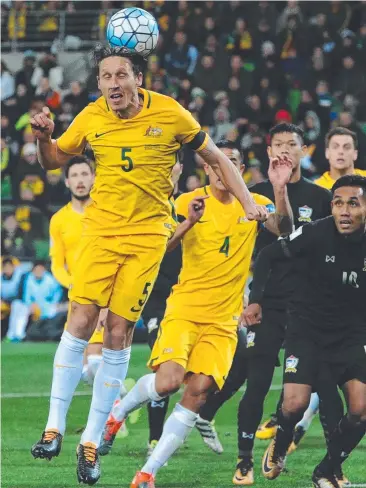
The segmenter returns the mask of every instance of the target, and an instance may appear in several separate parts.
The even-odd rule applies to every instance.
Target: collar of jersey
[[[127,119],[122,119],[118,117],[108,104],[107,100],[105,99],[106,104],[108,108],[108,110],[112,115],[114,118],[122,122],[126,122],[125,121],[139,118],[144,112],[146,108],[148,101],[149,97],[146,90],[142,88],[138,87],[138,93],[142,95],[143,95],[143,106],[141,110],[138,114],[131,118]]]

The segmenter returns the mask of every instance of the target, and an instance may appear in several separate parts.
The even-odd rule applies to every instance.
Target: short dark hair
[[[64,169],[65,177],[68,178],[69,172],[71,167],[77,164],[87,164],[89,167],[92,173],[96,172],[92,163],[89,159],[82,155],[79,156],[75,156],[70,159],[66,164]]]
[[[34,270],[35,267],[40,266],[41,266],[47,269],[47,265],[45,260],[39,259],[38,259],[33,262],[32,270]]]
[[[363,189],[363,193],[365,198],[366,196],[366,177],[364,177],[360,175],[354,175],[356,174],[352,175],[346,175],[338,179],[334,184],[331,190],[331,191],[334,196],[334,192],[339,188],[344,187],[359,187]]]
[[[358,149],[358,139],[356,133],[352,131],[347,128],[338,126],[329,130],[325,136],[325,144],[326,148],[328,148],[332,137],[338,135],[344,135],[352,137],[355,149]]]
[[[98,44],[95,48],[92,53],[94,63],[94,67],[98,75],[98,72],[101,61],[109,57],[116,56],[122,57],[130,59],[132,65],[132,69],[135,76],[136,76],[145,69],[146,65],[146,60],[140,55],[133,53],[124,47],[106,46]]]
[[[296,133],[301,139],[302,144],[304,141],[304,131],[298,126],[294,124],[290,123],[279,123],[270,129],[269,134],[270,138],[270,142],[271,144],[273,138],[276,134],[291,133]]]
[[[225,148],[233,150],[235,149],[239,151],[241,159],[243,160],[243,154],[241,149],[237,144],[232,141],[225,139],[220,139],[216,144],[216,145],[219,149],[223,149]]]
[[[6,264],[12,264],[14,267],[14,262],[12,258],[9,256],[5,256],[4,258],[3,256],[2,263],[3,267]]]

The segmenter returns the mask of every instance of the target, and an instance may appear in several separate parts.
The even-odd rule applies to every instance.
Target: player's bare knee
[[[350,399],[348,410],[348,417],[351,422],[355,424],[366,420],[366,403],[365,399],[361,398],[355,398],[351,400]]]
[[[93,333],[95,328],[97,318],[99,311],[98,307],[94,305],[82,305],[72,301],[70,315],[68,319],[67,331],[74,336],[85,340],[89,340]]]
[[[180,374],[173,373],[170,377],[165,375],[160,377],[156,383],[156,389],[159,395],[163,397],[176,393],[180,388],[183,382],[183,379]]]
[[[210,392],[217,388],[215,382],[212,377],[210,377],[203,375],[194,375],[189,378],[182,399],[182,404],[187,406],[193,410],[199,411],[202,406],[206,403],[207,397]]]
[[[128,320],[110,311],[109,312],[106,320],[105,331],[105,337],[104,344],[107,348],[114,349],[123,349],[130,346],[132,342],[133,332],[135,323]]]
[[[282,411],[285,416],[299,414],[305,412],[309,402],[303,397],[291,396],[289,397],[284,399],[282,406]]]
[[[156,374],[156,378],[155,387],[158,394],[163,397],[176,393],[180,388],[183,383],[185,374],[184,368],[177,364],[171,362],[162,364],[158,370]]]

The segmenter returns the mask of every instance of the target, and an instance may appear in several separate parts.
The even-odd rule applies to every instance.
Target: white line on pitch
[[[51,392],[26,392],[24,393],[5,393],[1,394],[1,399],[18,398],[36,398],[49,397]],[[74,396],[92,396],[92,390],[89,391],[78,391],[74,393]],[[275,384],[270,387],[270,391],[277,391],[282,389],[282,384]],[[245,386],[240,388],[240,391],[245,391]],[[366,488],[366,484],[364,485],[357,485],[359,486],[363,486]]]

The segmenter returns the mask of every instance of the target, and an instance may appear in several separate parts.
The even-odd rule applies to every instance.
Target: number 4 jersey
[[[176,161],[176,154],[182,143],[190,143],[200,130],[200,126],[190,113],[172,98],[139,88],[139,95],[144,98],[142,110],[132,119],[120,119],[109,107],[104,97],[88,105],[74,120],[68,129],[57,141],[58,147],[66,153],[73,155],[80,154],[88,143],[92,147],[96,161],[96,180],[91,194],[92,202],[85,211],[84,224],[84,235],[114,236],[118,235],[149,234],[171,235],[171,205],[168,200],[173,188],[171,177],[171,170]],[[205,147],[207,136],[201,147]]]
[[[247,219],[241,204],[235,199],[230,204],[223,204],[212,195],[210,188],[206,186],[180,196],[175,203],[177,216],[180,220],[188,217],[188,206],[190,201],[197,196],[210,195],[205,201],[205,210],[201,219],[187,232],[182,241],[182,268],[179,278],[178,284],[174,286],[167,303],[166,315],[203,324],[219,324],[223,326],[236,326],[242,309],[244,288],[249,272],[251,258],[258,230],[258,223]],[[257,194],[251,194],[256,204],[268,206],[270,210],[274,211],[274,205],[268,198]]]

